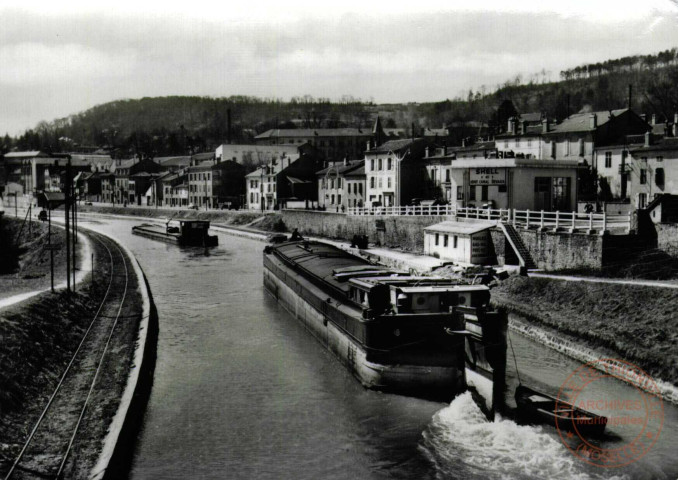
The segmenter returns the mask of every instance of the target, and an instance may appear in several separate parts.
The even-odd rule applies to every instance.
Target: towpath
[[[632,279],[618,279],[595,277],[559,275],[540,273],[529,273],[529,276],[535,278],[544,278],[556,280],[595,283],[613,284],[637,286],[646,287],[661,288],[678,289],[678,282],[674,281],[663,281]]]

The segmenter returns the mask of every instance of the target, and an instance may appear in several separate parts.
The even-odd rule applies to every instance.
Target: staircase
[[[537,266],[530,254],[522,239],[513,226],[510,223],[498,222],[518,258],[521,266],[522,266],[529,270],[537,269]]]

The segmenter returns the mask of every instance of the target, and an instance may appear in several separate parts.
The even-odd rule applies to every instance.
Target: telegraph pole
[[[66,265],[67,287],[67,292],[71,293],[70,280],[70,261],[70,203],[71,183],[70,178],[71,168],[70,157],[68,157],[67,164],[64,187],[65,201],[65,219],[66,241]]]
[[[72,206],[71,210],[72,220],[72,262],[72,286],[73,292],[75,292],[76,262],[76,245],[77,241],[76,220],[76,210],[77,198],[76,194],[75,183],[71,181],[71,194]],[[69,160],[69,166],[70,164],[70,158]]]
[[[47,204],[48,208],[48,243],[50,251],[50,268],[51,288],[51,292],[54,293],[54,255],[51,242],[51,212],[52,208],[50,203],[48,200]]]

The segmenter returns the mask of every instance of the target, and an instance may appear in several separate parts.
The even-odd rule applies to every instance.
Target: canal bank
[[[144,370],[149,362],[142,358],[145,345],[153,339],[146,334],[151,311],[146,286],[138,266],[126,276],[120,273],[133,268],[135,261],[130,252],[115,253],[115,243],[97,234],[80,229],[91,244],[94,257],[94,269],[86,268],[86,278],[72,294],[61,291],[40,293],[29,299],[0,310],[0,336],[3,340],[0,362],[2,373],[0,432],[0,469],[5,474],[18,457],[25,442],[30,440],[16,465],[12,478],[24,478],[27,472],[42,475],[54,474],[71,436],[71,448],[63,464],[63,472],[69,478],[89,478],[91,469],[110,447],[112,434],[122,429],[121,412],[133,410],[126,398],[142,383],[134,381],[135,371]],[[124,280],[125,294],[117,290]]]

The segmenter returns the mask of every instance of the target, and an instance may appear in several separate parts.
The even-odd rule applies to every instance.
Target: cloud
[[[168,95],[200,95],[223,96],[242,94],[284,98],[306,94],[334,98],[347,94],[383,102],[430,101],[451,98],[462,92],[486,86],[490,89],[519,74],[526,78],[544,68],[557,80],[559,71],[579,65],[628,55],[650,53],[678,46],[675,3],[657,0],[641,5],[631,0],[555,2],[481,0],[459,4],[434,1],[419,5],[402,4],[384,11],[369,2],[364,5],[352,0],[331,9],[320,3],[286,2],[254,7],[250,5],[206,7],[201,1],[187,3],[171,2],[154,7],[142,2],[121,2],[107,10],[94,2],[81,2],[76,9],[51,4],[42,9],[32,6],[0,10],[4,25],[0,32],[0,98],[8,98],[0,115],[0,131],[19,132],[41,120],[64,116],[113,99]]]
[[[102,51],[83,45],[74,44],[58,45],[50,45],[29,42],[0,46],[0,63],[3,67],[0,71],[0,84],[11,85],[41,85],[58,82],[69,82],[75,78],[96,80],[101,78],[122,77],[128,76],[134,69],[136,62],[134,52],[122,52]]]

